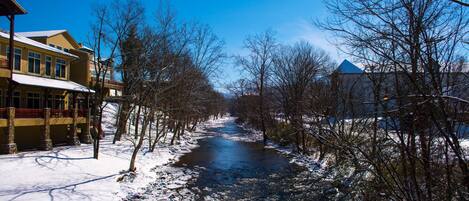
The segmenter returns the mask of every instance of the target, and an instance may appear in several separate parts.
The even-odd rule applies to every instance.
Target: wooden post
[[[82,137],[83,143],[90,144],[93,142],[92,137],[90,131],[91,121],[89,103],[89,94],[85,94],[85,106],[84,108],[86,109],[85,118],[85,124],[83,129],[82,130]]]
[[[73,107],[73,111],[72,116],[73,116],[72,120],[72,124],[70,125],[69,136],[69,144],[72,145],[80,145],[80,142],[77,136],[77,123],[78,113],[77,102],[76,100],[77,96],[75,92],[72,93],[73,98],[72,101]]]
[[[1,145],[2,153],[8,154],[12,154],[17,152],[17,147],[15,141],[15,108],[13,107],[8,107],[7,110],[7,127],[5,131],[3,142],[2,147]]]
[[[49,106],[48,103],[49,94],[49,90],[47,87],[46,89],[45,87],[44,92],[43,107],[46,108],[51,108],[50,104]]]
[[[52,150],[53,147],[51,138],[50,137],[50,108],[44,108],[44,126],[42,132],[40,136],[40,149],[43,150]]]
[[[10,25],[9,52],[8,66],[10,70],[10,76],[8,84],[8,94],[7,107],[12,107],[13,105],[13,80],[14,60],[14,25],[15,15],[9,15]]]

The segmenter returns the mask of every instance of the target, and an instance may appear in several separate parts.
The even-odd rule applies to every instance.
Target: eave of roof
[[[42,77],[30,75],[15,73],[13,73],[13,81],[20,84],[25,85],[34,86],[57,89],[73,91],[78,92],[91,93],[95,93],[95,91],[85,86],[81,85],[69,80],[62,80]]]
[[[32,38],[41,37],[50,37],[67,31],[65,30],[49,30],[45,31],[39,31],[21,32],[16,32],[14,33],[19,34],[25,37],[34,37]]]
[[[0,16],[14,15],[18,15],[25,14],[28,12],[19,4],[14,0],[3,0],[1,1],[0,2]]]
[[[71,57],[75,58],[79,58],[78,56],[71,54],[62,50],[57,49],[36,41],[20,35],[16,34],[15,34],[14,38],[15,42],[23,43],[24,44],[33,46],[39,48],[57,53]],[[2,32],[0,32],[0,37],[2,37],[6,39],[8,39],[10,38],[9,34]]]
[[[63,29],[64,30],[47,30],[41,31],[21,32],[14,32],[17,34],[21,35],[25,37],[32,38],[48,38],[53,37],[60,34],[63,34],[65,38],[67,38],[74,48],[79,48],[80,46],[77,41],[73,38],[67,30]]]

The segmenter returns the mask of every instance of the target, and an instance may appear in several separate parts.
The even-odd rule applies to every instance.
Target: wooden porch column
[[[15,136],[15,108],[13,107],[8,107],[7,110],[7,127],[4,134],[3,139],[3,144],[1,145],[1,149],[2,153],[8,154],[12,154],[17,152],[17,147],[15,141],[14,142]]]
[[[44,126],[42,132],[40,136],[40,149],[43,150],[52,150],[53,147],[51,138],[50,137],[50,108],[44,108]]]
[[[10,77],[8,80],[8,94],[7,107],[13,107],[13,79],[14,59],[14,27],[15,15],[11,15],[8,17],[10,21],[9,46],[9,55],[7,56],[8,60],[8,66],[10,70]]]
[[[69,144],[72,145],[80,145],[80,142],[77,136],[77,127],[78,109],[77,99],[77,95],[74,91],[72,94],[73,95],[73,99],[72,103],[73,105],[73,109],[72,116],[73,116],[72,120],[72,124],[70,125],[69,134]]]
[[[85,116],[86,121],[84,126],[82,130],[82,137],[83,143],[90,144],[93,142],[92,137],[90,132],[91,120],[91,114],[89,106],[89,94],[86,94],[85,97],[85,107],[86,111]]]
[[[49,90],[50,89],[46,88],[44,90],[43,106],[45,108],[51,108],[50,104],[49,106],[48,104],[49,100],[48,102],[49,96]]]

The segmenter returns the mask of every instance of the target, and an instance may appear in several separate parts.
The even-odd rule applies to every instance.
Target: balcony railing
[[[15,112],[14,113],[15,118],[44,118],[45,113],[45,109],[19,108],[15,108]],[[74,111],[72,110],[58,109],[50,109],[50,118],[73,118]],[[8,117],[8,108],[0,108],[0,119],[7,119]],[[88,111],[87,109],[78,109],[77,112],[77,117],[87,117]]]
[[[51,109],[50,114],[51,117],[54,118],[73,117],[73,111],[71,110],[54,109]]]
[[[120,87],[123,86],[123,83],[112,79],[106,79],[105,78],[104,83],[110,85],[115,85]],[[95,82],[96,82],[96,78],[94,77],[92,77],[92,81]]]
[[[15,111],[15,118],[43,118],[44,116],[44,110],[42,109],[32,109],[20,108],[16,108]]]
[[[6,69],[10,68],[8,66],[8,60],[6,59],[0,59],[0,68],[8,68]]]
[[[0,119],[4,119],[8,118],[7,108],[0,108]]]
[[[78,112],[78,117],[86,117],[87,115],[88,110],[86,109],[79,109]]]

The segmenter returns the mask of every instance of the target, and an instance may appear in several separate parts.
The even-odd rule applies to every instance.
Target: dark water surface
[[[199,141],[200,146],[189,153],[182,156],[175,166],[184,168],[195,169],[199,171],[199,176],[188,183],[188,188],[196,194],[196,199],[201,200],[209,200],[213,198],[219,200],[311,200],[308,191],[307,183],[308,171],[304,168],[289,162],[287,157],[272,149],[267,149],[260,143],[234,141],[220,137],[204,138]],[[209,130],[220,134],[237,135],[247,134],[245,130],[238,126],[233,122],[228,122],[222,127]]]

